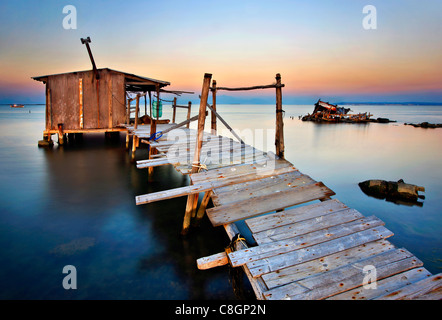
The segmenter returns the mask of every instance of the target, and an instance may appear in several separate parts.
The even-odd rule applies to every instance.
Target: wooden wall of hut
[[[49,76],[46,83],[47,103],[47,109],[46,130],[56,130],[59,123],[63,123],[64,130],[99,129],[105,129],[114,127],[121,123],[125,123],[126,114],[125,97],[125,78],[124,74],[111,71],[107,69],[98,70],[99,74],[98,87],[98,98],[97,95],[97,81],[92,70],[88,71],[62,74]],[[81,128],[80,113],[81,104],[80,101],[80,79],[82,79],[82,98],[83,114],[83,128]]]

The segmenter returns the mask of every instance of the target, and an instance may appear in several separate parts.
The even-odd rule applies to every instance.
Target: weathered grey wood
[[[232,88],[226,87],[217,87],[216,90],[237,91],[243,91],[261,89],[267,89],[276,88],[280,87],[281,88],[285,86],[284,84],[272,84],[270,85],[263,85],[259,86],[243,87]],[[212,87],[211,89],[216,89]]]
[[[197,265],[198,269],[203,270],[210,269],[216,267],[225,265],[229,263],[227,255],[225,252],[221,252],[213,255],[197,259]]]
[[[303,263],[265,274],[261,276],[269,289],[274,288],[306,278],[310,276],[327,272],[332,270],[384,252],[395,249],[394,245],[387,240],[383,239],[365,244],[326,256]]]
[[[232,189],[229,191],[220,192],[217,188],[217,206],[224,205],[234,202],[244,200],[263,195],[275,192],[279,192],[291,189],[297,187],[317,182],[308,176],[302,174],[298,171],[297,171],[283,175],[277,175],[266,178],[225,187],[219,189]]]
[[[253,247],[243,251],[237,251],[229,254],[230,260],[233,266],[237,266],[289,252],[312,246],[345,236],[384,224],[381,220],[373,216],[356,219],[362,216],[356,210],[352,209],[357,215],[350,215],[352,221],[344,223],[346,219],[339,225],[335,225],[327,229],[323,228],[312,232],[297,236],[294,235],[292,238],[279,241],[271,242]]]
[[[260,276],[264,274],[315,259],[354,247],[374,241],[387,238],[393,235],[391,231],[382,226],[377,227],[350,234],[349,235],[312,246],[293,251],[283,254],[252,262],[246,264],[254,277]]]
[[[257,300],[263,300],[263,292],[267,290],[267,288],[261,278],[254,278],[251,274],[247,266],[243,266],[243,269],[255,293]],[[234,223],[230,224],[227,224],[223,226],[230,240],[236,235],[240,233],[238,229]],[[241,250],[247,248],[247,244],[242,241],[238,241],[235,245],[235,250]]]
[[[422,267],[420,268],[415,268],[408,271],[403,272],[381,280],[377,281],[376,289],[372,288],[368,288],[366,289],[362,286],[327,298],[327,300],[368,300],[375,299],[379,296],[383,295],[386,293],[390,293],[409,284],[417,282],[431,276],[431,273],[426,270],[426,269]]]
[[[249,219],[245,221],[250,230],[255,233],[294,223],[324,215],[331,212],[343,210],[349,208],[337,199],[335,199],[325,201],[291,209]]]
[[[260,244],[270,243],[275,241],[279,241],[301,235],[314,232],[318,230],[328,228],[363,218],[363,215],[354,209],[343,209],[345,210],[330,213],[302,221],[294,224],[286,225],[272,229],[253,234],[254,239]]]
[[[195,183],[189,186],[172,189],[167,190],[138,196],[136,198],[136,205],[145,204],[157,201],[164,200],[187,195],[198,193],[214,189],[231,184],[239,183],[244,181],[265,178],[265,175],[260,175],[258,176],[252,173],[252,174],[236,176],[230,176],[229,178],[221,179],[217,181],[209,180],[208,182],[200,183]],[[278,172],[289,172],[290,170],[294,170],[293,167],[286,167],[284,168],[278,169]],[[274,174],[273,170],[270,174]]]
[[[429,299],[434,300],[438,300],[442,299],[442,275],[441,273],[428,277],[417,282],[412,283],[390,293],[378,297],[375,299],[386,300],[402,300],[421,299],[425,300]]]
[[[363,271],[364,266],[372,266],[376,268],[376,279],[378,280],[421,266],[422,262],[405,250],[400,249],[394,250],[369,258],[365,260],[336,269],[329,272],[310,277],[296,282],[296,289],[290,284],[270,290],[264,294],[266,298],[273,299],[288,299],[298,300],[303,299],[314,300],[323,299],[351,289],[363,286],[365,274]]]
[[[279,174],[281,173],[277,170],[286,169],[292,171],[298,170],[291,164],[287,161],[283,160],[276,160],[274,163],[271,158],[268,161],[261,164],[245,164],[232,166],[219,169],[212,170],[195,174],[191,174],[190,179],[195,183],[205,181],[205,182],[213,180],[217,181],[245,175],[256,175],[265,177],[270,175]]]
[[[272,211],[281,209],[310,201],[319,199],[334,195],[334,192],[320,182],[298,187],[297,187],[284,191],[256,197],[246,200],[235,202],[222,206],[209,209],[207,211],[208,216],[214,226],[218,226],[224,224],[229,223]]]

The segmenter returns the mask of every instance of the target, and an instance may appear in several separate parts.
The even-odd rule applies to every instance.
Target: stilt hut
[[[130,114],[130,106],[126,102],[127,92],[155,92],[159,100],[160,89],[171,84],[167,81],[157,80],[110,69],[99,69],[33,77],[34,80],[43,82],[46,86],[46,121],[44,133],[44,139],[50,140],[51,135],[57,133],[62,135],[66,133],[107,132],[125,131],[126,129],[118,126],[127,122]]]

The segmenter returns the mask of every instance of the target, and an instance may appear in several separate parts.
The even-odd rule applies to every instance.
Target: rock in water
[[[396,182],[380,180],[369,180],[359,183],[361,190],[368,195],[381,199],[385,199],[390,201],[401,200],[411,202],[415,202],[419,199],[423,199],[426,198],[422,195],[418,195],[418,191],[425,192],[425,188],[420,186],[415,185],[406,183],[401,179]]]

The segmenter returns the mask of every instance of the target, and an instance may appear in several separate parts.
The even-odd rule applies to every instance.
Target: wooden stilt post
[[[217,129],[216,116],[214,112],[212,112],[211,115],[211,131],[212,135],[216,135],[217,133]],[[212,107],[215,112],[216,110],[216,80],[213,80],[212,83]]]
[[[129,150],[129,146],[130,138],[129,133],[130,132],[126,131],[126,150]]]
[[[150,135],[152,136],[152,135],[156,133],[156,125],[157,123],[155,119],[151,119]],[[153,154],[155,154],[153,149],[149,144],[149,148],[148,159],[151,159]],[[153,168],[155,167],[149,167],[148,169],[148,173],[149,175],[153,173]]]
[[[63,127],[63,123],[59,123],[58,126],[58,141],[59,145],[63,145],[64,143],[64,136]]]
[[[157,83],[156,88],[157,100],[157,104],[156,109],[157,107],[156,117],[157,121],[159,119],[159,115],[160,101],[160,87]]]
[[[140,98],[137,94],[136,101],[136,107],[135,116],[134,129],[137,129],[138,123],[139,106],[139,100]]]
[[[196,216],[194,223],[195,226],[199,225],[200,221],[203,217],[205,213],[206,208],[208,204],[212,194],[212,190],[207,190],[209,191],[206,191],[203,198],[197,213]]]
[[[278,73],[276,76],[276,123],[275,138],[276,154],[279,158],[284,159],[284,145],[283,122],[282,98],[281,75]]]
[[[188,104],[187,120],[188,120],[192,119],[190,118],[191,114],[191,107],[192,103],[190,100],[188,103]],[[190,124],[190,122],[188,122],[186,127],[189,128]]]
[[[203,140],[205,120],[206,116],[206,107],[208,98],[210,83],[212,75],[207,73],[204,76],[199,110],[198,127],[197,138],[194,156],[191,173],[195,173],[199,171],[201,149]],[[181,234],[186,235],[189,230],[192,214],[196,207],[196,203],[198,199],[197,195],[189,195],[186,207],[186,210],[183,223],[183,226]]]
[[[178,98],[174,97],[173,102],[172,109],[173,107],[173,112],[172,123],[176,123],[176,103],[177,99]]]

